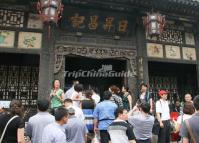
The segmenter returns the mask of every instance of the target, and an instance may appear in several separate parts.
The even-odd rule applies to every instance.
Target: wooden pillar
[[[130,59],[128,60],[127,61],[127,72],[129,72],[134,76],[130,76],[126,77],[128,78],[127,82],[129,89],[132,93],[133,106],[135,104],[138,92],[137,89],[137,75],[136,60],[134,59]]]
[[[48,97],[48,96],[50,92],[51,87],[52,89],[52,83],[54,79],[54,46],[55,40],[56,34],[55,36],[56,30],[56,25],[53,23],[44,23],[44,28],[43,26],[44,31],[42,39],[42,46],[40,54],[40,60],[39,71],[39,75],[38,98]]]
[[[61,68],[58,73],[54,74],[55,78],[55,79],[59,79],[61,84],[61,89],[63,89],[64,91],[65,87],[65,57],[63,57],[63,59],[62,63]]]
[[[145,31],[144,27],[142,23],[143,23],[141,18],[140,18],[137,23],[136,33],[136,37],[137,53],[137,59],[138,75],[138,84],[143,83],[141,82],[149,83],[148,66],[147,54],[146,49],[146,44]]]
[[[197,89],[198,87],[197,91],[198,89],[197,94],[199,94],[199,21],[193,26],[196,27],[195,37],[196,49],[197,64]]]

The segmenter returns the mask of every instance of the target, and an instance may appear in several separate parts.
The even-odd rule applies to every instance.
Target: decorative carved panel
[[[185,41],[187,45],[195,45],[195,43],[194,34],[192,33],[187,33],[186,31],[185,36]]]
[[[125,58],[130,61],[130,63],[131,71],[135,74],[133,75],[137,75],[136,62],[136,50],[134,49],[115,48],[111,48],[93,47],[79,46],[69,45],[67,46],[57,46],[55,49],[55,61],[54,72],[55,74],[59,72],[62,66],[65,54],[66,55],[77,55],[86,57],[99,58]]]
[[[183,23],[179,21],[167,21],[165,28],[162,34],[157,37],[147,37],[146,35],[147,41],[147,56],[150,57],[167,58],[171,60],[174,59],[181,60],[185,60],[194,61],[197,59],[196,54],[196,46],[195,40],[196,38],[194,34],[194,28],[192,24],[190,23]],[[162,52],[161,54],[158,55],[153,53],[161,51],[162,48],[158,48],[154,46],[152,47],[151,43],[156,43],[153,45],[162,45],[162,46],[165,53],[164,57]],[[152,55],[157,55],[155,56]]]
[[[42,38],[42,34],[41,33],[29,32],[19,32],[18,48],[33,49],[40,49],[41,47]]]
[[[165,45],[166,58],[175,59],[181,59],[180,48],[179,46]]]
[[[119,47],[117,46],[121,47],[128,48],[133,48],[135,44],[135,42],[131,40],[127,39],[114,40],[114,37],[105,37],[105,38],[92,36],[90,37],[79,37],[72,35],[74,36],[70,35],[61,35],[59,39],[57,39],[59,43],[63,43],[67,41],[67,43],[71,44],[78,43],[76,42],[84,44],[86,43],[91,44],[101,45],[107,47],[107,45],[111,47],[112,46]]]
[[[191,60],[195,61],[196,59],[196,52],[195,48],[182,47],[184,48],[182,48],[183,54],[183,59],[186,60]]]
[[[183,42],[183,32],[178,30],[171,29],[167,29],[164,31],[163,32],[157,39],[150,38],[152,37],[147,37],[148,40],[153,40],[167,43],[182,44]]]
[[[18,11],[4,10],[0,9],[0,26],[11,27],[20,27],[20,28],[24,27],[24,12]]]
[[[28,24],[27,27],[33,29],[42,29],[43,27],[43,23],[41,18],[38,14],[34,14],[30,13],[29,16],[28,20]]]
[[[163,58],[163,48],[162,44],[148,43],[147,44],[147,56],[150,57],[154,57]]]
[[[7,48],[13,48],[14,46],[15,32],[13,31],[4,30],[0,30],[0,47]]]

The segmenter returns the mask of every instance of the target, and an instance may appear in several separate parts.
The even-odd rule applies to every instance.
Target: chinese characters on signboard
[[[85,16],[78,14],[80,13],[75,13],[73,16],[69,17],[69,22],[72,27],[77,30],[81,30],[82,29],[87,28],[92,31],[92,30],[96,30],[101,26],[102,29],[106,32],[112,32],[110,31],[114,30],[120,33],[125,33],[127,32],[128,24],[128,20],[125,19],[123,20],[118,21],[118,24],[115,24],[115,17],[106,17],[102,25],[99,24],[99,16],[97,15],[93,15],[89,16],[89,20],[87,22]]]
[[[129,22],[131,21],[129,16],[124,15],[120,14],[112,14],[108,12],[106,12],[108,13],[95,11],[91,13],[89,13],[89,10],[69,9],[66,10],[68,11],[64,13],[62,18],[61,21],[61,28],[64,29],[65,29],[71,32],[89,32],[107,34],[125,35],[129,35],[131,31],[130,29],[131,25]]]

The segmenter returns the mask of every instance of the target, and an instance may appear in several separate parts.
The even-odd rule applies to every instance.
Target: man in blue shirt
[[[98,104],[94,110],[93,114],[94,118],[94,130],[95,132],[99,130],[100,132],[101,143],[108,143],[110,139],[110,137],[107,131],[107,129],[111,123],[112,123],[115,118],[115,117],[114,113],[117,108],[117,105],[111,101],[110,101],[112,94],[110,91],[105,91],[104,94],[104,101]]]

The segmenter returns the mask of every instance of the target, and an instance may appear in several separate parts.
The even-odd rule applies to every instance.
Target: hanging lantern
[[[147,13],[147,16],[143,18],[143,22],[146,30],[147,35],[152,37],[155,36],[159,36],[163,31],[165,24],[165,16],[162,15],[158,13]]]
[[[37,4],[37,8],[43,20],[43,22],[52,22],[57,23],[58,21],[61,17],[63,10],[63,6],[61,2],[61,0],[39,0]]]

